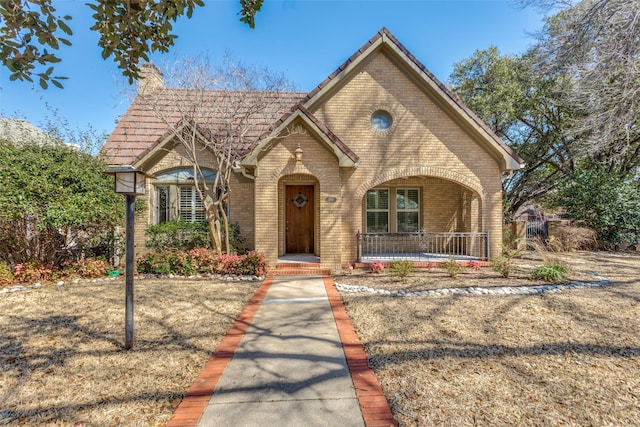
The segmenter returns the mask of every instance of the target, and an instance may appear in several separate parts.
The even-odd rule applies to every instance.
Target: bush
[[[513,257],[507,252],[502,254],[495,257],[491,259],[492,265],[492,270],[500,274],[503,278],[508,278],[512,272],[515,266],[515,261]]]
[[[596,245],[596,232],[589,228],[570,225],[561,225],[556,228],[555,235],[550,237],[549,245],[557,251],[565,251],[588,250],[594,249]]]
[[[605,169],[592,168],[579,171],[570,177],[555,191],[550,199],[552,207],[561,208],[565,217],[573,220],[577,223],[596,231],[598,240],[606,247],[615,248],[624,244],[636,245],[640,238],[640,188],[637,177],[624,178]]]
[[[538,267],[533,271],[532,278],[535,280],[541,280],[546,282],[555,283],[560,283],[566,281],[569,273],[569,269],[564,265],[558,262],[548,262]]]
[[[76,274],[84,278],[95,278],[105,276],[107,275],[110,269],[109,264],[103,259],[98,259],[92,258],[76,262],[64,270],[64,274]]]
[[[267,266],[265,254],[259,253],[255,251],[251,251],[246,254],[241,256],[241,260],[237,270],[237,274],[246,275],[252,275],[261,276],[265,274]]]
[[[104,174],[106,164],[89,154],[62,144],[41,145],[27,142],[14,145],[4,141],[0,141],[0,219],[0,257],[15,269],[20,264],[20,279],[25,279],[24,274],[36,276],[48,276],[46,270],[61,267],[87,248],[96,246],[121,221],[123,210],[122,198],[113,192],[113,178]]]
[[[481,268],[481,264],[479,261],[475,261],[474,260],[467,262],[467,263],[466,267],[474,269],[476,271],[480,270]]]
[[[55,266],[36,263],[23,263],[15,265],[13,274],[15,281],[27,283],[28,282],[49,281],[54,278],[54,273],[56,270]]]
[[[370,264],[370,271],[373,273],[382,273],[384,270],[384,265],[379,261],[374,261],[374,262]]]
[[[187,250],[197,248],[209,247],[211,240],[207,222],[196,222],[171,221],[151,226],[146,227],[145,234],[149,237],[144,246],[158,252],[169,250]]]
[[[8,265],[5,261],[0,260],[0,286],[5,286],[11,284],[13,281],[13,275]]]
[[[440,267],[444,268],[447,273],[451,278],[455,278],[463,271],[465,267],[456,261],[452,255],[448,261],[442,263]]]
[[[393,262],[390,268],[390,272],[391,276],[403,279],[413,272],[414,266],[410,261],[402,260],[398,260]]]
[[[256,275],[261,276],[266,273],[267,265],[265,255],[254,251],[248,253],[244,255],[232,254],[223,254],[219,255],[207,248],[196,248],[188,251],[176,252],[161,252],[149,254],[138,259],[137,268],[140,273],[165,275],[172,274],[187,276],[199,273],[206,274],[223,274]]]

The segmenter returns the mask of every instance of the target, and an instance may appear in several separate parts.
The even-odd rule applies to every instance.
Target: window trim
[[[420,230],[421,218],[421,192],[419,187],[399,187],[394,189],[396,202],[395,211],[396,209],[395,216],[396,221],[395,226],[396,232],[401,232],[398,231],[400,223],[398,215],[401,213],[417,213],[416,230],[410,231],[401,231],[403,232],[416,232]],[[398,195],[404,192],[404,197],[408,199],[408,191],[415,190],[417,191],[417,208],[413,209],[406,208],[400,209],[398,206]]]
[[[365,229],[367,233],[369,233],[368,214],[370,212],[383,212],[387,214],[387,231],[373,231],[370,233],[388,233],[391,227],[390,221],[391,215],[390,216],[391,211],[390,207],[389,198],[391,191],[389,188],[375,188],[368,190],[365,194],[365,198],[364,202],[365,206]],[[369,209],[367,205],[367,198],[369,193],[375,191],[377,192],[382,191],[387,191],[387,208],[383,209],[377,208]]]
[[[204,205],[196,189],[195,185],[191,184],[192,185],[178,185],[178,195],[179,199],[178,208],[178,218],[180,221],[191,222],[195,222],[206,221],[206,214]],[[188,207],[190,219],[183,218],[183,211],[186,215],[187,210],[183,208],[183,189],[189,189],[191,194],[189,203],[190,207]],[[202,216],[202,220],[198,218],[200,212]]]
[[[390,187],[372,188],[366,191],[363,203],[364,217],[364,229],[366,233],[412,233],[420,230],[422,218],[422,188],[419,186],[409,186],[407,187]],[[388,209],[369,209],[367,205],[367,196],[374,191],[388,191]],[[369,231],[368,217],[370,212],[386,212],[387,216],[387,231]],[[417,199],[418,208],[412,209],[404,208],[402,209],[398,208],[398,195],[404,192],[405,198],[409,190],[417,190],[418,194]],[[398,213],[417,213],[416,231],[398,231],[400,223],[398,217]]]

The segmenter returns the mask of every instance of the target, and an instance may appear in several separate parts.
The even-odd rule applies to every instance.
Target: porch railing
[[[468,233],[462,232],[430,232],[423,230],[418,232],[404,233],[357,233],[357,262],[380,260],[402,259],[424,261],[444,259],[445,260],[452,256],[458,259],[468,259],[487,260],[489,255],[489,232]]]

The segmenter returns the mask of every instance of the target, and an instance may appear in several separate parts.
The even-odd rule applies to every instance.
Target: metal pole
[[[133,329],[134,323],[133,319],[134,305],[134,215],[135,195],[126,195],[126,236],[125,271],[126,292],[125,313],[125,349],[128,350],[132,348],[133,340]]]

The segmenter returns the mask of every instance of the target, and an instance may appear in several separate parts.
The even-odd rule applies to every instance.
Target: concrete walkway
[[[267,278],[187,394],[168,426],[358,426],[387,426],[395,424],[381,389],[366,360],[366,356],[348,319],[332,280],[328,277],[287,275]]]

